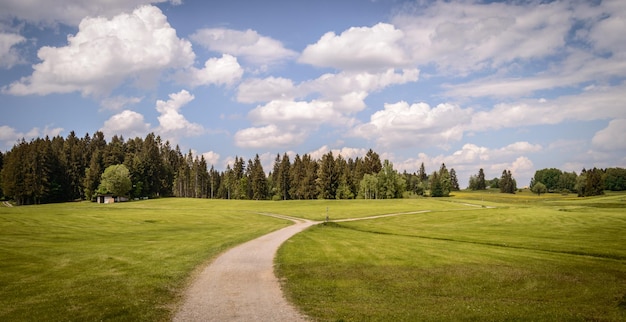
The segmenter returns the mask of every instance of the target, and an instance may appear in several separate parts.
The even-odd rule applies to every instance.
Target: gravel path
[[[300,321],[307,321],[294,307],[287,302],[282,293],[278,279],[274,276],[274,257],[280,245],[292,236],[317,222],[283,216],[275,216],[280,218],[292,220],[295,224],[263,236],[233,248],[222,254],[204,269],[186,292],[184,303],[173,319],[175,321]]]
[[[186,292],[184,303],[172,320],[177,322],[204,321],[287,321],[294,322],[307,321],[306,317],[299,313],[283,296],[278,279],[274,276],[274,256],[281,244],[294,235],[318,222],[280,215],[268,214],[261,214],[293,221],[295,224],[263,236],[233,248],[222,254],[204,269]],[[338,222],[370,219],[428,212],[420,211],[336,220],[331,220]]]

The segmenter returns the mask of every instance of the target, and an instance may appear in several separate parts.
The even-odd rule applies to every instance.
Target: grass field
[[[195,199],[163,199],[107,205],[101,205],[87,202],[5,208],[0,207],[0,321],[163,321],[168,320],[193,269],[231,246],[288,225],[288,221],[252,214],[250,203],[199,200]]]
[[[311,317],[323,321],[431,321],[454,320],[497,321],[517,320],[554,321],[575,320],[626,321],[626,194],[617,194],[594,198],[579,198],[552,194],[539,197],[527,193],[515,194],[457,192],[453,198],[424,200],[425,208],[434,209],[429,212],[361,221],[322,224],[295,236],[281,247],[277,260],[277,273],[285,280],[284,287],[289,298]],[[471,207],[467,203],[490,206],[496,208]]]
[[[0,208],[0,321],[79,321],[90,320],[125,321],[165,321],[170,319],[184,289],[197,269],[228,247],[290,224],[286,221],[254,214],[258,212],[282,214],[323,221],[327,212],[331,220],[394,213],[425,212],[361,221],[320,224],[290,239],[279,251],[276,270],[285,280],[287,295],[308,315],[321,321],[458,320],[626,320],[626,194],[611,194],[596,198],[577,198],[572,195],[546,195],[457,192],[452,198],[424,198],[393,200],[315,201],[240,201],[185,199],[163,199],[108,205],[76,203]]]

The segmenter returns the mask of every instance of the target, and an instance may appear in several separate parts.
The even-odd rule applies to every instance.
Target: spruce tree
[[[449,173],[450,175],[450,185],[451,191],[459,191],[460,189],[460,188],[457,176],[455,171],[454,168],[451,168]]]

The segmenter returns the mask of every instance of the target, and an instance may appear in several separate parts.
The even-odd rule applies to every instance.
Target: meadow
[[[512,195],[484,192],[457,192],[453,198],[423,200],[424,205],[430,212],[359,221],[324,223],[295,236],[281,247],[277,259],[277,270],[289,299],[315,320],[326,321],[434,321],[448,320],[491,321],[531,320],[536,321],[570,321],[582,320],[605,321],[626,321],[626,194],[617,194],[591,198],[582,198],[550,194],[539,197],[525,193]]]
[[[287,241],[280,249],[275,269],[283,281],[286,294],[304,313],[319,321],[507,320],[626,320],[626,198],[626,194],[610,194],[601,197],[583,198],[551,194],[545,195],[458,192],[451,198],[422,198],[391,200],[239,201],[232,200],[160,199],[105,205],[86,202],[0,208],[0,321],[100,320],[115,321],[166,321],[171,319],[185,288],[199,270],[225,249],[290,224],[284,220],[257,214],[274,213],[323,221],[328,213],[331,222],[319,224]],[[393,213],[399,216],[349,222],[332,221]]]
[[[194,270],[229,247],[288,225],[289,221],[253,214],[251,202],[230,202],[172,198],[105,205],[86,202],[0,208],[0,321],[164,321],[169,320]]]

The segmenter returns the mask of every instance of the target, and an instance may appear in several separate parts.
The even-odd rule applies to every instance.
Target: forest
[[[8,152],[0,154],[0,198],[11,200],[18,205],[87,200],[93,200],[97,194],[113,193],[107,169],[123,170],[126,188],[120,194],[129,198],[180,197],[263,200],[317,199],[352,199],[356,198],[375,199],[400,198],[412,195],[443,197],[460,188],[455,169],[443,165],[436,171],[427,174],[423,162],[418,171],[399,173],[388,160],[382,161],[377,153],[370,149],[365,156],[347,159],[329,152],[317,160],[306,154],[293,157],[277,154],[270,172],[264,170],[258,155],[248,160],[238,157],[222,171],[216,170],[213,165],[209,166],[203,156],[194,155],[191,151],[183,153],[178,146],[173,147],[154,133],[128,140],[116,135],[108,143],[101,131],[80,138],[72,131],[67,137],[39,138],[29,141],[21,140]],[[537,171],[530,184],[534,192],[575,192],[582,196],[601,194],[606,190],[626,190],[626,169],[617,168],[582,170],[580,175],[551,168]],[[504,193],[514,193],[519,190],[510,170],[504,169],[500,178],[486,179],[482,168],[477,174],[470,177],[468,189],[479,190],[494,188]]]

